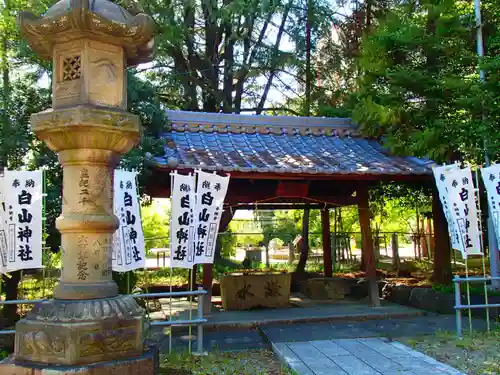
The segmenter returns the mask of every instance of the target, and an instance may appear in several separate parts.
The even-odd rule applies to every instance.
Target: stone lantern
[[[91,369],[98,365],[101,370],[95,374],[120,373],[120,368],[133,368],[145,375],[153,372],[153,355],[144,351],[143,332],[143,311],[131,296],[118,295],[118,286],[112,281],[111,262],[112,235],[118,227],[118,221],[113,212],[113,171],[122,155],[136,145],[140,138],[140,122],[138,116],[126,112],[126,68],[152,59],[154,24],[150,16],[136,12],[132,13],[107,0],[61,0],[39,18],[29,13],[20,13],[18,20],[21,33],[31,47],[39,56],[53,61],[53,90],[52,109],[32,115],[31,123],[34,133],[58,154],[59,161],[63,167],[63,203],[61,216],[57,220],[56,225],[61,234],[62,269],[60,282],[54,291],[55,299],[37,305],[28,316],[17,323],[14,357],[0,365],[0,373],[4,373],[2,366],[9,366],[7,374],[32,374],[21,371],[41,363],[52,374],[67,374],[58,365],[78,366],[78,374],[94,374]]]

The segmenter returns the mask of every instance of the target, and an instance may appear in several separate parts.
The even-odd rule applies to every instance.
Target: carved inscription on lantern
[[[80,348],[80,357],[85,357],[97,355],[131,351],[136,349],[137,343],[137,329],[135,323],[131,325],[119,327],[113,327],[109,329],[101,329],[97,328],[87,332],[81,333],[79,342]]]
[[[64,357],[65,343],[63,338],[56,334],[50,334],[41,330],[36,332],[27,332],[23,334],[22,339],[22,347],[23,355],[32,355],[36,356],[43,355],[48,355],[58,357]]]
[[[89,102],[96,105],[103,106],[123,107],[124,101],[124,86],[123,71],[124,67],[123,56],[123,49],[108,45],[103,45],[93,41],[88,43],[87,49],[89,58],[89,77],[93,77],[88,82],[88,88]]]
[[[111,258],[107,255],[111,252],[111,241],[107,238],[100,240],[96,240],[93,245],[93,250],[94,256],[97,260],[101,260],[101,263],[94,263],[94,270],[100,271],[102,276],[105,277],[111,274],[112,270]]]
[[[78,249],[79,249],[77,257],[77,276],[78,280],[83,280],[81,281],[87,280],[89,275],[88,268],[88,255],[87,251],[88,247],[88,240],[86,236],[79,236],[78,241]]]

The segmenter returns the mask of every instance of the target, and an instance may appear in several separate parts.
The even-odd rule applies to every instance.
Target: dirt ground
[[[496,331],[489,334],[476,333],[471,336],[467,335],[461,339],[457,339],[455,335],[450,333],[439,333],[435,335],[410,338],[401,341],[409,346],[453,367],[458,369],[469,375],[482,375],[487,374],[496,375],[500,375],[500,331]]]

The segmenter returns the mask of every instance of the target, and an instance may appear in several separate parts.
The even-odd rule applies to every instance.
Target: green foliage
[[[112,271],[112,277],[115,282],[118,286],[120,294],[129,294],[133,291],[137,284],[138,280],[138,275],[134,271],[122,272],[118,272]]]
[[[359,82],[358,101],[354,108],[353,117],[360,125],[365,134],[376,137],[384,136],[385,144],[394,152],[404,155],[427,156],[437,161],[466,160],[479,162],[483,159],[482,142],[483,137],[491,137],[497,125],[483,110],[490,94],[485,91],[478,79],[476,54],[471,32],[474,28],[472,8],[454,0],[440,0],[400,5],[390,10],[381,25],[362,41],[359,65],[363,72]],[[495,134],[490,149],[495,150],[498,140]],[[484,112],[486,119],[480,119]]]
[[[153,204],[141,207],[141,216],[144,235],[146,252],[147,252],[152,248],[165,248],[169,244],[170,226],[170,206],[166,204],[162,205],[159,203],[153,203]]]
[[[218,240],[220,241],[221,251],[221,256],[224,258],[228,258],[234,256],[236,253],[236,246],[237,240],[236,236],[233,235],[231,228],[228,228],[223,234],[219,236]]]
[[[448,285],[434,284],[432,287],[434,290],[442,293],[449,294],[455,293],[454,289],[454,285]],[[471,284],[469,288],[470,295],[479,296],[485,296],[484,286],[480,284]],[[500,296],[500,292],[492,290],[488,290],[488,296]],[[462,295],[467,294],[467,289],[464,283],[461,290]]]
[[[4,349],[0,349],[0,360],[2,360],[8,357],[9,353],[5,350]]]
[[[309,3],[311,17],[312,51],[316,48],[317,40],[329,30],[332,20],[330,5],[326,0],[287,0],[281,1],[231,0],[219,2],[210,2],[195,0],[185,2],[141,1],[137,4],[154,17],[157,25],[157,53],[153,66],[144,69],[145,76],[154,82],[163,103],[169,107],[190,110],[237,112],[244,110],[254,110],[258,113],[265,112],[269,102],[273,112],[287,112],[290,108],[280,108],[283,102],[275,106],[269,92],[272,87],[280,91],[294,90],[288,82],[292,79],[302,85],[304,80],[305,54],[305,28],[303,27]]]
[[[220,375],[218,374],[232,375],[251,374],[253,375],[280,374],[286,375],[291,374],[290,370],[281,367],[279,361],[274,355],[273,351],[263,350],[249,350],[238,352],[222,352],[214,351],[205,356],[193,356],[186,353],[173,353],[168,355],[160,367],[160,374],[181,374],[204,375]]]
[[[416,228],[416,208],[421,213],[431,211],[431,194],[429,190],[424,187],[418,185],[414,186],[406,184],[388,184],[381,182],[370,189],[370,209],[372,216],[372,224],[378,230],[382,232],[414,232]]]

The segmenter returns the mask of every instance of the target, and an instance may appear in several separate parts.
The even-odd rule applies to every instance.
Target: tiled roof
[[[357,127],[351,123],[350,119],[274,116],[260,116],[174,111],[167,111],[171,127],[161,136],[166,140],[165,155],[161,157],[155,157],[154,161],[158,167],[173,169],[189,169],[200,168],[207,170],[234,172],[251,172],[274,173],[385,175],[426,175],[432,173],[431,168],[432,162],[412,157],[399,157],[389,155],[377,141],[365,139],[357,134]]]

